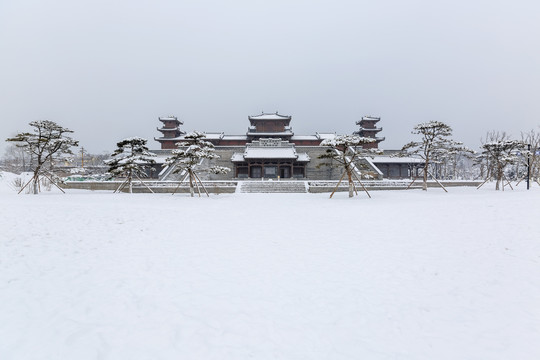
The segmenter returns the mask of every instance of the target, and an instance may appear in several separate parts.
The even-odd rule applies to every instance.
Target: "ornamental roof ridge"
[[[182,125],[184,124],[184,122],[180,120],[175,116],[171,115],[163,117],[158,117],[158,120],[161,121],[175,121]]]
[[[359,123],[361,121],[380,121],[381,119],[381,117],[377,117],[369,115],[365,115],[367,116],[363,116],[360,121],[356,122]]]
[[[249,121],[250,120],[256,120],[261,119],[274,120],[283,119],[290,120],[292,117],[289,115],[282,115],[277,111],[274,113],[266,113],[263,111],[258,115],[248,116]]]

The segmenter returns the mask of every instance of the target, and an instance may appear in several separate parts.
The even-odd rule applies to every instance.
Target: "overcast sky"
[[[112,151],[117,141],[130,136],[139,136],[149,139],[150,148],[158,149],[158,116],[176,115],[184,121],[186,130],[223,131],[228,134],[245,134],[248,124],[247,116],[266,111],[291,115],[294,134],[304,135],[322,132],[352,133],[362,115],[380,116],[384,149],[395,149],[413,139],[410,131],[416,123],[432,120],[444,121],[454,128],[454,138],[476,148],[487,130],[507,131],[515,136],[540,125],[540,0],[369,1],[265,0],[228,1],[136,0],[0,0],[0,135],[2,139],[28,128],[31,120],[48,119],[75,130],[74,136],[90,152]],[[0,140],[2,154],[7,144]]]

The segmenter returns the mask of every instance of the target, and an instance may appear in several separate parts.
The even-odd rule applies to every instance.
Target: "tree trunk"
[[[497,167],[496,172],[496,189],[494,190],[500,190],[500,184],[502,180],[503,176],[503,169],[499,167]]]
[[[426,162],[423,170],[423,181],[422,190],[427,191],[427,184],[428,168],[428,162]]]
[[[32,193],[34,194],[38,194],[39,192],[39,169],[36,168],[33,175],[33,181],[32,185],[33,185],[32,189]]]
[[[352,170],[348,169],[347,172],[349,184],[349,196],[350,198],[354,196],[353,189],[353,183],[351,171]]]
[[[34,178],[33,183],[33,194],[35,194],[35,195],[39,193],[38,184],[39,178]]]
[[[194,189],[193,178],[193,174],[191,170],[189,170],[189,174],[190,188],[190,196],[193,197],[194,197]]]

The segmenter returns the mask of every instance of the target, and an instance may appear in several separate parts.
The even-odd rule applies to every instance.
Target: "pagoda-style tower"
[[[382,137],[377,137],[377,133],[381,131],[383,127],[376,127],[376,123],[380,121],[380,117],[365,116],[360,120],[355,123],[360,126],[359,130],[353,133],[362,137],[371,138],[376,140],[376,142],[371,143],[363,145],[364,148],[378,148],[378,144],[386,138]]]
[[[250,123],[250,125],[246,134],[249,141],[256,140],[260,138],[280,138],[283,140],[289,140],[293,135],[292,129],[290,126],[291,116],[280,115],[278,112],[274,113],[264,113],[264,112],[259,115],[253,116],[248,116]]]
[[[159,138],[155,138],[156,141],[160,142],[162,149],[172,149],[176,148],[174,140],[185,134],[185,132],[180,129],[180,125],[184,125],[182,121],[178,120],[178,118],[174,116],[167,117],[161,117],[157,118],[164,124],[161,128],[156,129],[161,132],[163,136]]]

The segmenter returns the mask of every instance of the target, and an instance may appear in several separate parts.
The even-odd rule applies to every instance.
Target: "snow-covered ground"
[[[39,195],[16,195],[6,184],[8,177],[5,173],[0,185],[0,359],[354,359],[518,359],[540,359],[540,188],[536,185],[527,193],[522,183],[515,191],[495,192],[490,184],[477,191],[473,188],[450,188],[448,195],[440,189],[372,192],[373,198],[348,199],[346,193],[339,193],[330,201],[327,194],[233,194],[191,199],[184,194],[113,194],[109,192],[46,192]]]

